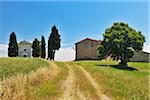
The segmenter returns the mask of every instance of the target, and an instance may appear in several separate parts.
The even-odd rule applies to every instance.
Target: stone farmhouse
[[[76,43],[75,44],[76,55],[76,59],[74,60],[99,60],[98,54],[97,52],[97,48],[98,46],[101,42],[101,40],[94,40],[89,38],[85,38],[87,39],[84,39]],[[138,51],[140,52],[134,52],[135,55],[129,60],[131,61],[135,61],[148,62],[149,60],[149,58],[150,54],[146,52],[142,51]]]
[[[20,43],[19,41],[18,48],[18,56],[21,57],[31,57],[32,55],[32,44],[30,42],[26,41],[21,41]]]
[[[129,60],[132,61],[136,61],[139,62],[137,61],[142,62],[149,62],[150,60],[150,53],[144,52],[145,51],[141,51],[137,52],[134,52],[134,56]]]
[[[90,59],[94,60],[99,59],[98,56],[97,51],[97,47],[101,42],[101,40],[95,40],[88,38],[85,39],[80,41],[76,43],[75,42],[76,54],[76,60],[85,60]]]

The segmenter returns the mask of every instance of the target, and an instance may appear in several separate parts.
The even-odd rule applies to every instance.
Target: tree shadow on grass
[[[97,64],[96,66],[106,67],[110,67],[123,70],[127,70],[132,71],[137,70],[137,71],[139,70],[135,68],[130,66],[125,67],[120,65],[108,65],[110,64],[106,65]]]

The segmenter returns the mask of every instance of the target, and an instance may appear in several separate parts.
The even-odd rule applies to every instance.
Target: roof
[[[29,42],[24,40],[24,41],[19,42],[18,45],[33,45]]]
[[[141,51],[137,51],[145,54],[148,54],[149,56],[150,53],[145,51],[139,50]]]
[[[90,38],[86,38],[74,44],[77,44],[84,41],[89,40],[95,42],[101,42],[101,40],[95,40]]]

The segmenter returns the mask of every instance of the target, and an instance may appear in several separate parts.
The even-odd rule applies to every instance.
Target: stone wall
[[[134,56],[129,60],[131,61],[144,62],[149,62],[150,60],[150,54],[142,51],[138,51],[140,52],[134,52]]]
[[[101,42],[89,41],[91,40],[87,40],[77,43],[76,44],[76,60],[82,60],[80,59],[84,60],[89,59],[94,59],[92,60],[97,59],[98,59],[97,52],[97,48],[100,43]]]
[[[18,56],[21,57],[31,57],[32,55],[31,49],[32,51],[31,45],[20,45],[18,46],[19,48]]]

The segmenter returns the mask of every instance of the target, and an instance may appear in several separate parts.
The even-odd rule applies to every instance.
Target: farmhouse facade
[[[90,59],[94,60],[99,59],[97,53],[97,47],[101,42],[101,40],[95,40],[88,38],[85,39],[80,41],[76,43],[75,42],[76,52],[76,60],[85,60]]]
[[[101,43],[101,40],[95,40],[88,38],[85,39],[80,41],[76,43],[75,44],[76,56],[75,60],[97,60],[99,59],[98,55],[97,50],[98,45]],[[149,53],[142,51],[138,51],[140,52],[134,52],[134,56],[129,60],[132,61],[137,61],[146,62],[150,61],[149,59],[150,55]]]
[[[21,41],[20,43],[19,41],[18,48],[18,56],[21,57],[31,57],[32,55],[32,44],[30,42],[26,41]]]
[[[149,53],[142,51],[137,51],[139,52],[134,52],[134,54],[132,58],[131,57],[130,61],[134,61],[139,62],[137,61],[142,62],[149,62],[150,60],[150,53]]]

